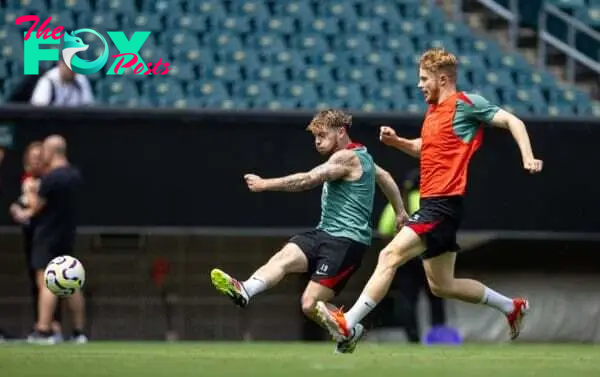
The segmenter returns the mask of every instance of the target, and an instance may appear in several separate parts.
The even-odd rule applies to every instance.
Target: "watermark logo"
[[[105,38],[99,33],[94,30],[85,28],[73,31],[69,34],[64,32],[62,25],[51,30],[47,26],[51,20],[51,16],[43,22],[37,31],[33,34],[39,22],[39,17],[34,15],[20,16],[15,21],[16,26],[28,22],[34,22],[24,36],[24,75],[39,75],[39,61],[59,61],[58,50],[39,48],[45,44],[59,44],[64,37],[62,56],[65,63],[72,71],[79,74],[88,75],[98,72],[106,65],[109,55],[109,46]],[[122,75],[125,69],[131,68],[135,74],[144,75],[166,75],[170,70],[170,64],[159,59],[156,64],[144,62],[139,54],[139,50],[150,35],[150,31],[136,31],[129,40],[122,31],[107,32],[109,38],[121,54],[111,56],[116,59],[107,72],[108,75]],[[77,56],[77,52],[86,51],[89,47],[77,35],[81,33],[90,33],[98,37],[103,44],[103,52],[96,60],[88,61]]]

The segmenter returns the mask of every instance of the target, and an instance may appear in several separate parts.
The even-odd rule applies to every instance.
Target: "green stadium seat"
[[[375,39],[373,47],[377,50],[381,50],[388,51],[395,53],[402,50],[404,54],[408,54],[413,55],[415,51],[413,43],[409,37],[405,35],[397,34],[393,34],[383,38]]]
[[[372,19],[368,18],[360,18],[355,22],[348,22],[345,20],[341,20],[342,27],[346,34],[355,35],[364,35],[370,37],[380,37],[384,35],[383,20],[375,18]]]
[[[255,107],[271,110],[294,109],[299,107],[298,101],[291,99],[279,99],[268,101],[263,101],[259,99],[259,100],[253,102],[254,107]]]
[[[244,15],[256,20],[268,20],[271,16],[268,7],[265,2],[261,1],[253,0],[239,0],[232,3],[232,12],[235,14]]]
[[[261,52],[267,54],[274,54],[288,50],[285,43],[281,36],[276,34],[264,33],[258,33],[248,37],[247,42],[248,46]]]
[[[171,14],[167,16],[166,21],[166,28],[174,30],[175,29],[187,30],[198,33],[208,31],[208,24],[206,16],[198,15],[187,13],[180,13],[176,14]]]
[[[358,83],[354,82],[340,82],[333,86],[327,86],[325,89],[324,97],[334,99],[341,100],[348,104],[348,106],[342,106],[344,107],[357,108],[363,101],[363,97],[361,87]]]
[[[62,26],[65,31],[69,32],[77,28],[72,12],[69,10],[65,10],[61,11],[51,11],[48,15],[52,18],[48,26],[53,29],[58,26]],[[92,27],[88,25],[87,27]]]
[[[288,80],[287,68],[285,66],[263,65],[257,65],[250,68],[248,68],[248,77],[250,80],[261,81],[272,84],[283,82]],[[305,70],[301,71],[305,73]]]
[[[330,98],[323,98],[318,100],[315,106],[316,110],[324,110],[332,108],[345,108],[346,106],[345,102],[343,100]]]
[[[214,80],[199,80],[191,83],[187,86],[187,93],[188,97],[206,99],[213,99],[220,102],[222,100],[230,97],[230,94],[226,86],[222,81]]]
[[[204,15],[213,22],[218,23],[218,21],[223,19],[227,17],[227,12],[224,5],[222,1],[218,0],[188,0],[188,4],[187,8],[190,13],[195,14]]]
[[[375,67],[382,68],[393,69],[396,64],[393,54],[387,51],[375,51],[367,54],[363,56],[363,60],[358,64],[363,65],[370,65]]]
[[[338,77],[338,81],[354,82],[365,85],[366,84],[379,81],[378,76],[378,72],[376,68],[371,66],[364,66],[360,67],[354,66],[356,67],[341,67],[337,69]]]
[[[242,98],[246,98],[251,101],[262,100],[270,101],[274,99],[273,91],[269,84],[261,81],[244,81],[246,82],[236,83],[233,86],[233,97]]]
[[[154,13],[130,13],[123,17],[123,21],[122,26],[124,28],[142,31],[161,32],[164,28],[161,21],[161,15]]]
[[[249,102],[246,98],[232,98],[228,99],[224,99],[220,104],[220,109],[225,110],[245,110],[250,108],[251,106]]]
[[[346,20],[348,22],[356,22],[358,17],[352,3],[344,0],[330,0],[316,3],[317,15],[326,16],[331,16]]]
[[[182,98],[185,96],[183,87],[180,81],[174,78],[163,76],[147,76],[144,80],[142,86],[142,93],[150,98],[155,104],[159,98],[173,99]]]
[[[481,55],[472,54],[468,55],[458,55],[459,63],[459,69],[478,70],[482,71],[487,69],[486,63],[484,59]]]
[[[261,66],[261,62],[258,55],[257,51],[253,50],[246,49],[244,50],[229,50],[223,51],[217,50],[214,56],[220,63],[231,64],[238,64],[246,67],[250,69]],[[212,61],[213,57],[210,58]]]
[[[108,30],[119,30],[122,26],[117,22],[116,14],[108,11],[98,11],[91,13],[84,13],[79,15],[78,19],[77,28],[91,28],[95,30],[101,28]]]
[[[177,79],[184,82],[187,81],[187,82],[198,79],[199,75],[196,71],[196,67],[192,64],[188,62],[180,60],[180,61],[171,62],[170,67],[171,69],[168,74],[169,76]]]
[[[366,97],[390,103],[394,101],[399,102],[407,102],[408,99],[403,85],[395,84],[379,84],[372,83],[365,85],[365,91]]]
[[[365,36],[359,35],[351,35],[349,36],[340,36],[334,39],[334,45],[340,50],[345,51],[349,51],[357,53],[364,54],[363,55],[371,51],[371,45],[369,41]]]
[[[335,17],[320,17],[301,23],[300,31],[306,34],[319,34],[327,36],[335,36],[340,34],[340,19]]]
[[[285,83],[281,83],[276,89],[276,94],[284,98],[291,98],[301,100],[307,99],[316,101],[319,96],[315,86],[311,83],[305,82],[298,82],[290,81]]]
[[[298,20],[296,18],[283,16],[274,16],[269,19],[261,20],[258,25],[259,27],[259,31],[266,34],[270,33],[291,35],[295,33],[297,29]]]
[[[443,48],[448,51],[456,55],[460,54],[461,50],[458,46],[454,38],[450,37],[439,36],[433,37],[428,36],[424,36],[419,39],[418,46],[419,44],[419,50],[423,51],[432,48]]]
[[[329,67],[324,65],[322,66],[308,66],[304,69],[300,70],[292,70],[292,80],[297,81],[304,81],[316,83],[322,83],[328,85],[334,85],[334,79],[332,73],[332,69]]]
[[[317,34],[302,34],[304,35],[292,36],[292,47],[296,48],[296,49],[309,51],[312,53],[325,53],[329,50],[329,46],[327,41],[323,35]]]
[[[7,9],[15,10],[19,11],[20,15],[29,14],[35,14],[39,12],[47,12],[48,8],[44,0],[6,0],[6,5]]]
[[[219,29],[233,33],[248,33],[251,31],[250,18],[247,16],[238,15],[234,16],[230,15],[220,20],[219,21]]]
[[[17,32],[7,28],[2,28],[4,29],[0,29],[0,42],[2,50],[2,57],[6,59],[21,60],[23,59],[23,40],[24,36]]]
[[[548,107],[548,115],[553,116],[571,116],[575,114],[573,106],[567,103],[558,103],[556,104],[550,104]]]
[[[273,9],[275,15],[294,17],[295,18],[306,20],[314,19],[315,15],[308,2],[300,0],[291,0],[287,1],[275,2]]]
[[[240,66],[235,64],[216,64],[210,67],[205,67],[203,66],[200,70],[200,77],[205,78],[203,79],[220,80],[230,82],[235,82],[241,80],[242,78]]]
[[[120,96],[136,98],[139,97],[139,92],[137,87],[134,82],[129,80],[125,80],[121,77],[107,77],[96,82],[96,89],[101,98],[108,98],[112,96]]]
[[[89,0],[50,0],[50,9],[57,10],[57,11],[68,10],[82,14],[89,12],[91,12],[91,9]]]
[[[97,0],[95,9],[102,11],[113,11],[121,14],[136,13],[137,9],[135,0]]]
[[[404,18],[399,11],[396,5],[388,1],[376,0],[371,2],[363,5],[365,6],[362,8],[367,10],[361,15],[365,17],[369,16],[375,19],[380,19],[384,21],[384,25],[388,26],[397,23],[401,22]],[[385,30],[389,32],[389,29]]]
[[[424,37],[428,35],[424,21],[418,19],[412,20],[408,19],[402,21],[398,23],[390,24],[390,32],[395,33],[406,35],[412,37]]]
[[[143,12],[155,14],[163,14],[169,16],[179,13],[179,14],[183,13],[183,4],[187,1],[183,0],[141,0],[141,11]]]
[[[210,34],[205,36],[206,44],[212,48],[216,50],[227,51],[238,51],[243,49],[243,45],[242,41],[239,36],[234,33],[228,32],[216,32],[218,33]]]
[[[264,55],[264,60],[269,63],[274,64],[279,64],[295,69],[303,69],[306,65],[306,60],[303,53],[299,51],[291,50],[282,50],[278,51]],[[327,55],[327,53],[323,55]]]

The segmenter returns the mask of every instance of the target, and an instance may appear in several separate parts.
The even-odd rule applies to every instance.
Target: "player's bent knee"
[[[396,269],[397,268],[408,261],[408,260],[403,252],[400,249],[392,247],[388,245],[380,252],[379,257],[378,264],[383,267],[388,268],[392,268]]]
[[[450,283],[445,284],[441,284],[431,281],[429,281],[429,287],[433,295],[437,297],[444,298],[451,298],[453,294],[452,284]]]

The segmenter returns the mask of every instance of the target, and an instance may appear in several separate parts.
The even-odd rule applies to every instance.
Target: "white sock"
[[[267,285],[265,281],[258,277],[252,276],[247,280],[242,283],[242,285],[248,296],[247,299],[249,299],[254,296],[262,292],[267,289]]]
[[[484,294],[482,298],[481,303],[482,304],[495,308],[501,311],[506,314],[510,314],[514,309],[514,304],[512,299],[502,295],[495,291],[485,286]]]
[[[377,304],[370,298],[366,294],[362,294],[358,299],[354,305],[349,311],[344,314],[347,323],[347,327],[351,329],[365,317],[375,308]]]

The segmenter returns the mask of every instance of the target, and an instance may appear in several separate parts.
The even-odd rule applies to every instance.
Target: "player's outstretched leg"
[[[329,306],[322,302],[317,303],[316,310],[321,321],[327,328],[334,339],[339,342],[349,339],[352,335],[352,330],[363,318],[367,316],[385,296],[389,290],[397,268],[423,252],[424,248],[418,235],[408,227],[404,227],[380,253],[377,265],[374,272],[365,287],[359,298],[351,309],[345,313]]]
[[[496,309],[502,312],[506,316],[510,330],[510,337],[514,340],[519,336],[522,326],[523,320],[529,309],[529,302],[521,298],[509,298],[489,288],[478,281],[470,279],[461,279],[455,278],[455,269],[456,253],[445,253],[441,255],[426,259],[423,262],[427,277],[432,293],[439,297],[457,299],[468,303],[485,305]]]
[[[288,243],[265,264],[261,267],[246,281],[240,281],[219,269],[213,269],[211,272],[211,280],[213,284],[218,291],[231,299],[238,306],[243,307],[247,306],[252,297],[278,284],[287,274],[294,273],[302,273],[307,271],[308,265],[306,256],[298,246],[292,243]]]

